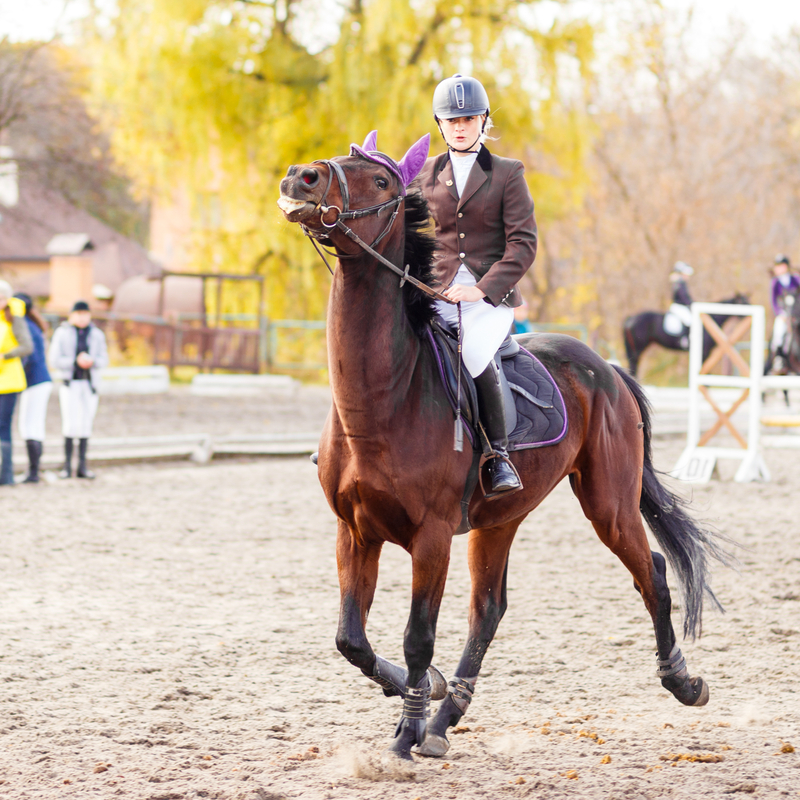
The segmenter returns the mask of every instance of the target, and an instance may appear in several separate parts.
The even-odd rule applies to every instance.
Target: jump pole
[[[687,444],[671,475],[687,482],[703,483],[709,481],[719,458],[738,459],[742,462],[734,478],[735,482],[769,481],[771,476],[760,451],[760,429],[762,380],[764,363],[765,311],[763,306],[707,303],[693,303],[690,337],[689,392],[689,411]],[[712,395],[712,388],[741,389],[741,395],[726,412],[717,404]],[[701,430],[701,398],[705,398],[717,416],[717,422],[704,434]],[[734,412],[746,399],[748,412],[746,438],[735,427],[731,419]],[[724,333],[711,318],[712,314],[740,317],[741,321],[730,335]],[[707,443],[724,428],[733,434],[740,447],[715,447]],[[713,370],[727,354],[741,372],[734,376],[711,374]],[[748,328],[750,336],[750,358],[748,364],[734,346]],[[703,363],[703,347],[704,329],[709,331],[718,344]]]

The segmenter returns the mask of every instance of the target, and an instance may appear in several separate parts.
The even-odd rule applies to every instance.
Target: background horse
[[[635,380],[571,336],[527,334],[518,340],[548,367],[563,394],[569,418],[568,434],[557,445],[513,452],[512,459],[522,479],[524,490],[487,500],[478,489],[471,495],[468,558],[472,582],[468,632],[463,654],[434,719],[428,724],[429,700],[445,694],[431,665],[439,609],[447,576],[452,538],[461,523],[461,501],[475,453],[453,449],[453,417],[432,351],[422,336],[435,311],[430,297],[394,274],[408,264],[408,274],[430,283],[435,243],[427,233],[428,211],[421,193],[404,189],[423,164],[408,170],[409,153],[394,169],[356,155],[291,167],[281,184],[280,206],[289,222],[301,223],[308,235],[335,248],[339,259],[332,283],[328,313],[328,350],[332,405],[319,446],[319,480],[338,522],[336,550],[341,602],[336,644],[342,655],[391,695],[403,696],[403,709],[390,750],[409,760],[415,744],[423,755],[442,756],[450,746],[445,734],[467,711],[484,656],[505,611],[509,552],[520,522],[566,477],[599,538],[628,568],[654,624],[660,682],[684,705],[706,704],[709,689],[701,677],[691,677],[673,631],[665,557],[650,550],[642,518],[646,519],[681,583],[685,636],[699,632],[704,594],[715,600],[707,583],[708,557],[727,558],[711,534],[694,523],[678,500],[660,484],[650,458],[651,423],[645,396]],[[404,548],[412,558],[412,598],[403,646],[407,670],[378,656],[367,639],[366,624],[376,587],[381,549],[388,542]]]
[[[653,344],[657,344],[668,349],[686,351],[688,333],[676,336],[666,332],[663,326],[665,314],[651,311],[647,311],[627,317],[623,324],[623,337],[631,375],[637,376],[639,361],[646,348]],[[703,361],[710,355],[715,343],[710,334],[704,328]],[[738,292],[734,297],[718,302],[726,304],[748,304],[748,298]],[[727,315],[712,315],[715,322],[721,326],[730,317]]]
[[[789,326],[789,341],[786,348],[787,352],[787,363],[789,372],[800,375],[800,293],[795,293],[790,315]]]
[[[785,356],[782,374],[800,374],[800,292],[794,292],[787,295],[784,300],[785,305],[788,315],[788,320],[786,338],[781,348]],[[776,354],[771,349],[765,367],[765,374],[771,373]]]

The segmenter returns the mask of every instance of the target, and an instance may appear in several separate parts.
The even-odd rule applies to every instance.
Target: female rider
[[[789,257],[783,254],[777,254],[774,259],[774,263],[771,272],[772,277],[770,289],[771,306],[775,316],[768,358],[765,367],[765,374],[769,374],[773,370],[778,374],[786,368],[785,359],[787,355],[785,351],[786,336],[789,330],[789,320],[795,300],[800,294],[800,278],[792,270]]]
[[[516,284],[531,266],[536,256],[537,236],[533,202],[526,183],[522,162],[492,155],[483,143],[489,122],[489,101],[485,89],[476,78],[457,75],[440,82],[433,95],[433,113],[449,152],[428,159],[420,175],[421,188],[435,223],[436,238],[440,246],[436,266],[437,278],[447,288],[443,293],[452,301],[461,303],[464,364],[476,383],[481,421],[497,456],[489,464],[493,492],[510,491],[521,487],[517,476],[506,460],[508,443],[503,400],[494,356],[508,333],[514,318],[514,309],[523,302]],[[450,324],[457,323],[457,306],[438,301],[439,314]]]
[[[34,348],[25,318],[24,303],[13,297],[13,290],[6,281],[0,280],[0,485],[14,484],[12,454],[11,423],[18,396],[26,387],[26,379],[21,359],[30,354]]]

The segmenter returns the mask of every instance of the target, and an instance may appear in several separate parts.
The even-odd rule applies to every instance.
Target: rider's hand
[[[487,295],[476,286],[467,286],[459,284],[454,284],[443,293],[448,299],[454,302],[476,302],[481,300]]]

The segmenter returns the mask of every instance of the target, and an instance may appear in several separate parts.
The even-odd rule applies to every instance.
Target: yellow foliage
[[[380,148],[397,157],[424,132],[432,133],[435,151],[443,149],[430,107],[434,87],[442,78],[462,70],[480,77],[491,97],[498,140],[489,144],[492,151],[524,160],[540,221],[559,218],[580,206],[588,179],[584,164],[591,131],[580,94],[590,82],[594,30],[586,23],[555,24],[547,32],[530,25],[530,12],[542,0],[463,0],[458,5],[438,0],[377,0],[353,3],[341,19],[337,42],[319,53],[301,43],[309,38],[301,28],[301,1],[278,4],[196,0],[117,0],[118,12],[109,28],[99,28],[87,50],[92,66],[94,103],[111,130],[117,158],[135,178],[141,194],[168,202],[180,189],[193,199],[194,223],[189,246],[194,268],[267,275],[267,312],[274,318],[322,318],[330,278],[295,226],[286,223],[276,206],[279,182],[288,165],[341,154],[377,127]],[[226,301],[225,312],[241,311],[242,297]],[[563,99],[562,74],[568,73],[571,99]],[[577,308],[589,301],[577,298]]]

